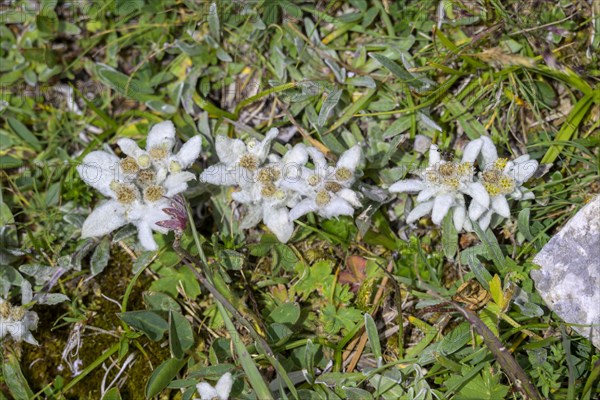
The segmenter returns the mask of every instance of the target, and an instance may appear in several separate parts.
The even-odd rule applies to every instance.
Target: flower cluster
[[[0,339],[2,339],[9,334],[16,342],[24,341],[33,345],[38,345],[38,343],[30,331],[37,329],[38,317],[36,312],[28,311],[21,307],[12,305],[7,301],[0,298]]]
[[[529,155],[524,155],[512,161],[498,157],[497,150],[489,137],[482,137],[470,142],[465,148],[460,162],[449,161],[442,159],[440,149],[435,145],[430,145],[429,166],[418,173],[419,179],[408,179],[397,182],[390,186],[389,191],[395,193],[407,192],[418,193],[417,204],[407,217],[407,222],[411,223],[430,213],[433,223],[440,225],[445,216],[450,212],[457,230],[472,230],[471,221],[476,221],[482,229],[487,229],[494,213],[506,218],[511,216],[507,196],[517,200],[534,199],[534,194],[521,186],[533,176],[538,166],[537,161],[530,159]],[[480,172],[476,173],[474,165],[479,160]],[[465,194],[472,199],[467,209]]]
[[[171,219],[164,209],[171,207],[171,198],[187,189],[187,182],[196,178],[193,173],[185,171],[198,157],[201,149],[201,136],[196,136],[184,143],[175,155],[172,151],[176,141],[174,124],[170,121],[164,121],[153,126],[147,137],[145,149],[141,149],[133,140],[126,138],[120,139],[116,142],[126,157],[119,158],[113,154],[103,151],[95,151],[88,154],[77,169],[84,182],[98,190],[109,199],[94,210],[85,221],[82,228],[82,237],[97,237],[105,235],[126,224],[131,223],[137,227],[140,243],[147,250],[152,251],[158,249],[152,235],[153,231],[167,234],[168,228],[163,226],[159,222]]]
[[[281,242],[288,242],[294,230],[293,221],[310,212],[314,212],[325,218],[333,218],[342,215],[353,215],[355,207],[360,207],[358,195],[350,188],[355,179],[355,172],[362,155],[360,146],[356,145],[342,155],[335,167],[328,165],[323,154],[314,147],[297,144],[282,157],[269,153],[271,143],[278,134],[278,129],[271,129],[263,141],[258,142],[253,139],[246,143],[240,140],[221,136],[216,138],[216,152],[220,161],[203,172],[200,176],[200,181],[219,185],[236,186],[240,189],[231,195],[234,200],[248,206],[248,212],[241,225],[242,229],[253,227],[262,220]],[[308,166],[309,157],[312,162],[312,167]]]

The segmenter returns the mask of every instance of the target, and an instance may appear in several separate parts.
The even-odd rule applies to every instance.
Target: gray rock
[[[595,347],[600,348],[600,195],[585,206],[566,224],[564,228],[547,243],[533,261],[543,268],[531,272],[536,288],[548,306],[567,323],[578,325],[572,326],[574,330],[591,340]]]

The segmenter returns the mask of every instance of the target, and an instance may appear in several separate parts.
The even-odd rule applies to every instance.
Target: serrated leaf
[[[181,368],[186,364],[187,360],[180,360],[173,358],[166,360],[154,370],[148,381],[146,388],[146,398],[150,398],[158,394],[169,385],[170,382],[174,379]]]
[[[108,264],[110,256],[110,240],[106,236],[98,245],[94,251],[91,258],[90,263],[90,267],[92,275],[93,276],[97,275],[103,271]]]

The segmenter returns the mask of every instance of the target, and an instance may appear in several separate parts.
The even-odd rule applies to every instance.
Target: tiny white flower
[[[529,155],[523,155],[512,161],[505,158],[499,158],[495,147],[491,139],[487,137],[481,137],[482,143],[481,154],[483,159],[484,171],[480,173],[480,180],[491,198],[489,209],[473,201],[469,208],[469,218],[473,221],[477,220],[482,230],[486,230],[494,213],[506,218],[510,218],[510,210],[506,195],[516,200],[526,200],[535,198],[534,193],[524,188],[523,184],[531,178],[537,169],[539,164],[536,160],[531,160]]]
[[[14,306],[0,297],[0,339],[2,339],[8,335],[10,335],[14,341],[19,342],[24,341],[27,343],[38,346],[39,344],[32,334],[31,330],[37,330],[38,317],[36,312],[31,311],[27,311],[23,308],[18,306]]]
[[[215,149],[220,162],[203,171],[200,176],[200,181],[217,185],[238,185],[243,187],[252,184],[256,173],[259,168],[266,160],[272,140],[276,138],[279,132],[275,127],[268,131],[264,139],[259,142],[252,138],[247,144],[239,139],[232,139],[222,135],[217,136],[215,143]]]
[[[175,141],[175,129],[171,121],[165,121],[153,126],[148,135],[146,150],[141,150],[133,140],[125,138],[118,140],[118,144],[127,157],[120,159],[114,155],[103,151],[95,151],[88,154],[77,168],[82,180],[109,198],[92,212],[85,221],[82,228],[82,238],[103,236],[130,222],[137,227],[140,242],[146,250],[154,251],[158,247],[152,236],[153,231],[165,234],[169,230],[158,225],[157,222],[171,219],[163,210],[171,205],[169,199],[187,189],[187,182],[196,178],[193,173],[185,171],[199,155],[201,148],[201,136],[193,137],[185,143],[177,154],[171,154]]]
[[[356,179],[355,171],[362,157],[362,151],[360,145],[355,145],[341,155],[335,167],[328,165],[324,155],[318,150],[312,147],[307,149],[314,165],[314,169],[302,168],[301,180],[292,184],[286,184],[286,186],[298,192],[303,198],[290,211],[290,219],[295,220],[310,212],[315,212],[322,217],[330,219],[343,215],[354,215],[354,208],[360,207],[361,203],[357,194],[350,188]]]
[[[408,179],[399,181],[390,186],[389,191],[395,193],[407,192],[412,193],[418,193],[416,206],[407,217],[407,223],[413,223],[422,217],[431,213],[432,220],[436,225],[440,225],[443,219],[449,212],[453,212],[453,220],[457,230],[468,229],[466,222],[466,212],[464,194],[469,195],[472,199],[483,207],[488,208],[490,200],[488,194],[482,184],[474,180],[474,169],[473,165],[481,149],[482,143],[479,139],[471,142],[465,147],[461,163],[443,160],[437,145],[431,144],[429,155],[429,165],[425,170],[419,173],[421,179]]]
[[[227,372],[218,381],[214,387],[208,383],[202,382],[196,385],[197,391],[200,396],[200,400],[228,400],[233,384],[233,379],[231,373]],[[198,400],[197,398],[194,400]]]

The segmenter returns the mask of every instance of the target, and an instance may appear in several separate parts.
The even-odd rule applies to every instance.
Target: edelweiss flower
[[[306,164],[308,157],[307,150],[303,144],[298,144],[281,158],[275,155],[268,156],[271,162],[257,169],[252,181],[244,185],[241,190],[233,193],[232,198],[238,202],[249,206],[249,210],[241,225],[242,230],[253,227],[261,220],[277,236],[278,240],[285,243],[290,239],[295,226],[289,216],[288,207],[293,207],[298,201],[299,195],[288,188],[300,179],[300,169]]]
[[[491,208],[485,207],[476,202],[472,202],[469,208],[469,216],[473,221],[478,220],[481,229],[485,230],[489,226],[492,216],[495,213],[505,218],[510,218],[510,211],[506,195],[516,200],[526,200],[535,198],[534,194],[523,187],[523,183],[529,180],[533,175],[537,169],[539,164],[536,160],[531,160],[529,155],[523,155],[512,161],[505,158],[498,158],[497,150],[490,138],[486,137],[481,137],[482,143],[481,153],[485,170],[480,173],[480,179],[491,199]]]
[[[214,387],[204,381],[196,385],[197,390],[200,396],[200,400],[228,400],[231,389],[233,385],[233,381],[231,373],[227,372],[218,381]],[[197,398],[194,400],[198,400]]]
[[[263,141],[258,142],[252,138],[247,144],[239,139],[232,139],[222,135],[217,136],[215,144],[215,149],[220,162],[203,171],[200,177],[200,181],[218,185],[237,185],[244,187],[252,184],[255,180],[255,176],[259,168],[266,160],[272,140],[276,138],[279,132],[275,127],[268,131]]]
[[[354,215],[354,208],[362,206],[356,192],[350,189],[355,180],[355,171],[360,161],[362,154],[361,145],[356,145],[343,153],[335,167],[329,166],[322,152],[312,147],[307,150],[314,164],[314,169],[302,168],[301,180],[292,184],[286,184],[286,186],[300,193],[304,198],[290,210],[290,219],[294,220],[310,212],[314,212],[325,218],[333,218],[342,215]]]
[[[194,174],[184,171],[199,155],[201,144],[201,136],[196,136],[187,141],[175,156],[171,153],[175,139],[175,128],[171,121],[165,121],[154,126],[148,134],[146,150],[140,149],[132,139],[120,139],[117,143],[128,157],[120,159],[114,155],[103,151],[94,151],[87,155],[77,170],[84,181],[110,199],[99,206],[89,215],[82,227],[82,237],[97,237],[105,235],[128,223],[133,223],[137,228],[140,242],[145,249],[152,251],[157,250],[157,245],[152,236],[153,231],[167,233],[168,229],[157,224],[158,221],[168,220],[169,216],[162,210],[170,206],[170,198],[186,190],[188,181],[195,178]]]
[[[31,311],[27,311],[23,308],[18,306],[13,306],[7,301],[1,298],[0,299],[0,339],[2,339],[9,334],[17,342],[25,341],[26,342],[33,345],[40,345],[29,331],[37,329],[38,318],[37,313]]]
[[[428,214],[432,213],[432,221],[439,226],[447,213],[452,211],[454,225],[459,232],[463,227],[468,229],[469,225],[466,219],[466,211],[464,194],[468,195],[478,204],[487,209],[490,200],[487,192],[481,183],[474,181],[474,163],[482,146],[482,141],[478,139],[470,142],[465,148],[462,159],[460,163],[442,160],[438,146],[432,144],[430,147],[428,167],[419,174],[421,179],[408,179],[399,181],[390,186],[389,191],[394,193],[407,192],[419,193],[416,200],[418,203],[406,218],[407,223],[411,223]]]

